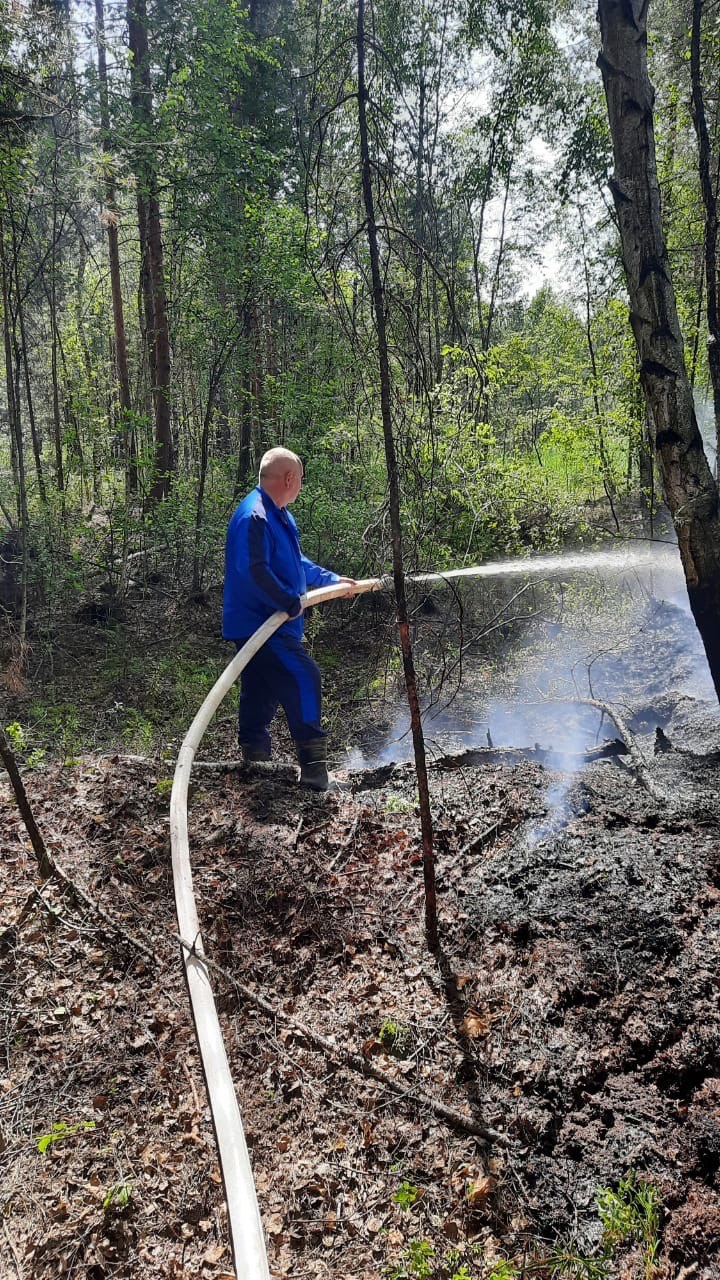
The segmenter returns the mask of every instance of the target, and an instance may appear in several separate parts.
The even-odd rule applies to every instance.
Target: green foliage
[[[146,750],[198,705],[220,666],[168,644],[167,667],[126,645],[122,611],[130,598],[215,589],[222,579],[225,528],[235,500],[254,482],[257,458],[270,443],[284,442],[304,456],[307,480],[296,511],[308,555],[354,575],[386,571],[390,558],[376,344],[357,185],[357,134],[352,11],[329,7],[290,23],[288,7],[181,1],[149,9],[148,38],[153,110],[152,138],[130,100],[123,8],[106,12],[111,124],[101,139],[97,66],[74,48],[78,28],[63,5],[5,5],[0,54],[0,111],[6,126],[0,153],[0,212],[14,335],[13,374],[20,389],[30,521],[30,634],[39,648],[58,622],[92,610],[107,643],[94,652],[90,675],[100,733]],[[404,544],[409,566],[441,568],[517,552],[590,542],[606,530],[610,502],[634,514],[644,414],[613,226],[596,211],[595,187],[605,180],[610,153],[604,105],[580,40],[567,51],[549,1],[474,0],[459,12],[401,2],[378,9],[370,59],[374,187],[383,240],[393,420],[400,472]],[[706,375],[701,260],[685,248],[703,239],[686,97],[678,89],[682,42],[676,31],[670,53],[659,39],[657,139],[679,304],[698,387]],[[153,378],[137,287],[142,271],[136,182],[150,154],[156,161],[173,361],[170,401],[176,463],[170,495],[160,504],[147,501],[154,465]],[[120,272],[132,407],[120,414],[113,302],[105,240],[115,220],[120,230]],[[63,691],[43,714],[68,762],[76,759],[83,732]],[[564,275],[529,298],[531,274],[551,232],[563,240]],[[9,511],[18,508],[19,479],[6,432],[0,443],[0,496]],[[45,497],[33,457],[23,354],[27,360]],[[718,39],[706,29],[703,55],[715,66]],[[508,221],[498,236],[497,218],[507,201]],[[543,139],[558,159],[549,172]]]
[[[20,757],[22,764],[29,769],[41,769],[45,763],[46,751],[40,747],[31,747],[27,737],[29,732],[32,738],[32,730],[27,730],[19,721],[14,721],[5,726],[5,733],[16,756]]]
[[[641,1247],[644,1267],[643,1280],[652,1280],[655,1273],[659,1247],[660,1212],[661,1206],[657,1190],[651,1183],[643,1182],[632,1170],[618,1185],[617,1189],[604,1189],[599,1192],[597,1200],[603,1231],[603,1244],[607,1251],[611,1251],[618,1246],[636,1242]]]
[[[421,1190],[411,1182],[404,1180],[403,1181],[393,1195],[392,1199],[393,1203],[406,1210],[411,1208],[421,1196]],[[388,1024],[384,1023],[379,1036],[381,1043],[384,1043],[383,1036],[383,1031]]]
[[[483,1280],[519,1280],[520,1274],[519,1267],[512,1261],[505,1259],[500,1259],[491,1264],[488,1270],[483,1273]]]
[[[550,1249],[539,1244],[523,1255],[522,1264],[510,1258],[498,1258],[488,1263],[481,1247],[471,1242],[461,1248],[438,1252],[428,1239],[411,1240],[384,1273],[388,1280],[411,1280],[414,1276],[428,1280],[519,1280],[536,1276],[548,1280],[614,1280],[620,1263],[628,1280],[654,1280],[659,1274],[659,1238],[661,1206],[656,1188],[631,1172],[613,1189],[601,1189],[596,1198],[603,1231],[599,1246],[590,1253],[583,1251],[572,1237],[560,1240]],[[411,1195],[418,1189],[404,1181],[392,1199],[403,1209],[411,1208],[418,1196]]]
[[[77,762],[81,748],[81,725],[79,708],[72,703],[64,703],[52,708],[50,712],[50,719],[53,739],[59,745],[65,767],[73,767]]]
[[[408,797],[393,793],[389,793],[386,798],[385,807],[386,811],[390,813],[403,814],[412,812],[415,807],[414,801]]]
[[[385,1018],[378,1032],[378,1040],[387,1053],[401,1059],[407,1057],[410,1051],[412,1042],[412,1032],[409,1028],[393,1019]]]
[[[115,1184],[109,1188],[103,1200],[103,1208],[107,1216],[113,1214],[120,1215],[125,1213],[133,1206],[134,1186],[132,1178]]]
[[[153,747],[155,736],[155,729],[151,721],[141,712],[134,708],[126,708],[123,713],[122,727],[121,731],[123,740],[130,746],[142,751],[150,751]]]
[[[95,1121],[89,1121],[71,1122],[59,1121],[53,1123],[50,1131],[36,1140],[37,1149],[39,1154],[45,1154],[57,1144],[63,1142],[84,1132],[95,1130]]]
[[[398,1263],[390,1267],[386,1272],[387,1280],[429,1280],[433,1275],[433,1260],[435,1256],[435,1251],[431,1243],[425,1239],[410,1241],[402,1254]]]
[[[6,735],[12,747],[15,752],[24,752],[26,748],[26,743],[25,734],[22,726],[19,722],[15,721],[5,726],[5,731]]]

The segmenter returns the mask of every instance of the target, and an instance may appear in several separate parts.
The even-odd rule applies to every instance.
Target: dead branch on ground
[[[193,955],[210,969],[225,978],[238,993],[273,1022],[283,1024],[322,1053],[329,1061],[375,1080],[401,1100],[418,1108],[425,1108],[450,1127],[471,1135],[502,1144],[509,1143],[506,1135],[439,1101],[421,1091],[411,1090],[391,1078],[358,1053],[338,1046],[239,981],[233,974],[204,954],[200,955],[192,944],[183,938],[177,937],[182,947],[189,955]]]

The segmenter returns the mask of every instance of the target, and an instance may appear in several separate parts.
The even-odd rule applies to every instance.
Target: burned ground
[[[439,963],[426,952],[422,924],[422,881],[413,783],[408,767],[350,776],[351,790],[325,799],[304,795],[285,776],[199,775],[191,810],[191,844],[207,947],[229,976],[215,979],[276,1276],[414,1275],[408,1259],[426,1254],[439,1277],[460,1269],[481,1277],[491,1258],[541,1255],[555,1238],[572,1234],[576,1252],[592,1252],[599,1234],[595,1195],[630,1172],[656,1185],[662,1204],[662,1276],[720,1274],[717,1234],[720,1182],[717,970],[720,946],[720,847],[716,826],[716,758],[670,751],[651,766],[670,803],[660,806],[620,763],[594,763],[576,785],[575,817],[539,842],[526,838],[543,814],[549,774],[534,761],[431,770],[439,852],[442,955]],[[42,1277],[217,1276],[230,1269],[225,1218],[211,1130],[177,953],[167,835],[167,799],[151,767],[104,758],[32,776],[33,801],[65,869],[160,957],[157,965],[50,884],[6,943],[2,960],[5,1039],[1,1109],[6,1273]],[[4,920],[18,917],[35,878],[23,831],[4,791]],[[422,1090],[497,1131],[497,1141],[457,1133],[412,1099]],[[341,1063],[348,1047],[408,1086],[406,1104]],[[238,995],[232,977],[267,995],[279,1009],[275,1023]],[[338,1058],[316,1051],[293,1025],[299,1019],[338,1046]]]
[[[425,948],[416,793],[411,768],[380,749],[403,729],[393,697],[373,705],[373,681],[345,658],[362,647],[363,631],[320,632],[337,763],[344,743],[362,743],[367,756],[342,793],[319,797],[299,791],[287,765],[268,775],[196,770],[190,798],[190,841],[204,940],[217,970],[213,979],[247,1133],[275,1277],[485,1279],[494,1260],[510,1258],[532,1275],[581,1275],[579,1257],[597,1257],[601,1233],[596,1196],[622,1183],[655,1188],[660,1202],[659,1267],[649,1272],[638,1240],[616,1247],[607,1275],[717,1280],[720,1195],[720,1017],[717,987],[720,897],[720,722],[715,708],[691,688],[698,655],[683,611],[650,598],[626,628],[624,650],[598,622],[584,651],[566,635],[541,598],[542,646],[520,644],[512,677],[507,653],[464,659],[462,693],[441,717],[429,714],[442,950],[436,959]],[[207,637],[212,611],[200,603],[192,616],[171,604],[165,618],[141,608],[131,641],[87,625],[83,640],[59,636],[46,666],[66,698],[88,680],[95,724],[94,753],[60,720],[59,756],[26,772],[27,789],[53,855],[125,931],[118,931],[53,881],[40,888],[29,846],[6,785],[0,791],[3,836],[0,1107],[1,1276],[50,1278],[224,1277],[232,1270],[220,1176],[179,957],[170,868],[168,806],[177,721],[169,720],[156,754],[143,760],[145,722],[177,702],[187,723],[223,654]],[[598,759],[562,779],[541,751],[569,734],[574,750],[618,733],[603,715],[590,734],[585,709],[561,701],[535,737],[527,707],[560,694],[618,704],[646,756],[648,791],[627,755]],[[439,609],[422,610],[429,667],[445,643],[445,682],[435,706],[448,701],[462,648]],[[234,755],[232,708],[227,708],[202,751],[220,760]],[[188,645],[182,683],[152,646],[164,630]],[[485,1137],[455,1129],[424,1101],[429,1096],[461,1112]],[[372,617],[366,656],[390,624],[382,611]],[[378,1081],[347,1065],[349,1049],[381,1075]],[[106,749],[118,716],[124,743],[119,753]],[[570,686],[557,687],[560,658],[570,662]],[[275,1005],[272,1020],[252,1002],[253,991]],[[16,702],[5,713],[28,723],[27,708]],[[281,759],[289,746],[282,726],[276,738]],[[463,620],[466,640],[477,621],[468,609]],[[325,1038],[321,1050],[298,1024]],[[381,1080],[406,1088],[401,1100]]]

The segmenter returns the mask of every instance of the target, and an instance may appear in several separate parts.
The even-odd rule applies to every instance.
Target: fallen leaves
[[[485,1207],[490,1197],[497,1188],[497,1179],[490,1175],[483,1175],[469,1183],[465,1195],[466,1203],[474,1210],[479,1210]]]
[[[468,1039],[479,1039],[487,1036],[491,1028],[493,1019],[487,1010],[480,1010],[471,1008],[465,1015],[460,1026],[461,1033]]]

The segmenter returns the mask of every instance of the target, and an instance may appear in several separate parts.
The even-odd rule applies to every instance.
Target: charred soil
[[[388,1275],[484,1276],[493,1258],[541,1256],[560,1235],[588,1254],[599,1242],[596,1194],[631,1171],[657,1188],[662,1203],[660,1276],[718,1277],[720,1091],[717,974],[720,957],[720,844],[717,833],[718,759],[686,747],[655,757],[651,773],[669,801],[660,805],[617,760],[596,762],[582,775],[568,825],[538,840],[527,838],[544,814],[549,773],[534,760],[432,769],[437,832],[442,954],[428,956],[422,929],[422,880],[413,780],[407,765],[349,776],[347,792],[320,798],[301,792],[282,770],[271,775],[199,773],[191,806],[191,843],[206,946],[225,973],[215,985],[249,1139],[274,1275],[348,1277]],[[167,795],[153,767],[106,756],[34,773],[27,783],[49,844],[70,875],[157,957],[154,962],[51,881],[40,889],[18,816],[3,789],[3,920],[25,919],[3,939],[2,1189],[5,1273],[39,1277],[219,1276],[231,1270],[219,1173],[178,956],[169,861]],[[488,1139],[453,1130],[422,1102],[425,1094],[447,1103],[498,1136]],[[404,1101],[343,1063],[350,1048],[407,1089]],[[273,1022],[237,992],[233,978],[265,995],[278,1009]],[[296,1027],[299,1020],[338,1048],[319,1052]]]

